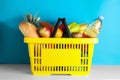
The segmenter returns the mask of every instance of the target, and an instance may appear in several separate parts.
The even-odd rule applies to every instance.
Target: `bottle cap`
[[[99,16],[98,19],[103,20],[104,18],[104,16]]]

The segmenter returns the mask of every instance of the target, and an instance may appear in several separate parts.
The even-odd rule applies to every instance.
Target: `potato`
[[[72,36],[74,38],[81,38],[83,34],[80,32],[76,32],[78,33],[73,33]]]

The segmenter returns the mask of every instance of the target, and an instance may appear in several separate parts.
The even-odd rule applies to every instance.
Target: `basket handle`
[[[62,23],[65,27],[65,32],[67,35],[67,37],[71,38],[71,35],[68,27],[66,22],[65,18],[58,18],[57,22],[55,26],[55,28],[51,36],[51,37],[55,37],[55,35],[57,31],[57,30],[59,27],[60,21],[62,21]]]
[[[62,24],[64,24],[65,28],[65,32],[70,39],[72,37],[69,30],[67,23],[64,17],[62,20]]]

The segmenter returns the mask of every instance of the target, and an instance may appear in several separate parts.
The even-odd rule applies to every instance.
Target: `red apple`
[[[39,28],[38,31],[39,36],[45,38],[49,38],[51,34],[50,28],[48,27],[41,27],[43,28]]]

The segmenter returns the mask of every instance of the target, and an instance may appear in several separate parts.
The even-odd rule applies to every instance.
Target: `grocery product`
[[[77,24],[76,22],[71,22],[73,23],[68,24],[68,27],[69,29],[73,26]]]
[[[57,33],[58,31],[60,36],[61,34],[60,38],[61,36],[62,38],[63,32],[59,27],[60,27],[59,23],[60,25],[60,20],[64,26],[65,32],[64,30],[66,37],[71,37],[71,35],[66,22],[65,18],[58,18],[57,23],[56,21],[55,29],[54,29],[52,34],[51,37],[56,37],[56,35],[58,35]],[[59,38],[58,36],[57,38]]]
[[[75,33],[80,31],[80,27],[79,24],[75,24],[77,25],[73,25],[70,29],[70,33]]]
[[[43,28],[38,28],[38,33],[40,37],[45,38],[49,38],[51,34],[50,28],[48,27],[41,27]]]
[[[55,35],[55,38],[61,38],[63,35],[63,31],[59,28],[58,28]]]
[[[69,24],[68,27],[70,31],[71,35],[73,33],[78,33],[79,32],[83,33],[87,26],[87,24],[78,24],[75,22],[73,22]]]
[[[56,38],[71,38],[69,37],[78,38],[96,38],[98,35],[101,29],[102,25],[102,20],[105,18],[102,16],[100,16],[91,23],[89,24],[83,23],[85,24],[81,23],[83,24],[79,24],[75,22],[73,22],[67,25],[67,23],[65,19],[66,18],[58,18],[58,21],[57,21],[55,26],[54,26],[49,23],[44,21],[40,21],[40,17],[35,14],[34,17],[30,14],[27,14],[25,17],[26,21],[20,23],[19,26],[20,31],[22,32],[25,37],[34,38],[40,38],[38,37],[45,38],[53,37]],[[62,21],[62,25],[61,23]]]
[[[83,38],[96,38],[98,35],[101,29],[102,25],[102,20],[105,18],[103,16],[99,16],[98,18],[93,21],[93,22],[88,25],[86,30],[85,30],[83,34]]]
[[[19,25],[19,28],[21,32],[22,32],[25,37],[33,37],[31,38],[39,37],[39,35],[37,33],[37,27],[35,25],[37,22],[38,17],[35,18],[35,17],[32,17],[31,14],[29,14],[25,16],[26,21],[25,22],[21,22]],[[33,18],[35,19],[33,21]]]
[[[83,34],[80,32],[76,32],[78,33],[73,33],[72,36],[74,38],[81,38]]]
[[[79,24],[80,28],[80,32],[83,33],[85,29],[86,29],[88,24]]]

